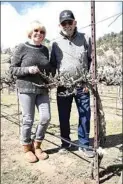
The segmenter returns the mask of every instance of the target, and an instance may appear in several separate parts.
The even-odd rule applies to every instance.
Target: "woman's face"
[[[40,28],[35,28],[37,29],[34,29],[31,35],[31,39],[34,43],[38,45],[41,44],[45,37],[45,31]]]

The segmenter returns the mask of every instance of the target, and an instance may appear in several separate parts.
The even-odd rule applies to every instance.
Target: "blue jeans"
[[[66,97],[57,96],[57,102],[59,118],[60,126],[61,137],[66,138],[64,139],[70,140],[70,116],[72,104],[73,98],[75,98],[76,105],[78,110],[79,117],[78,130],[78,140],[80,145],[84,145],[89,146],[89,142],[90,124],[91,111],[90,108],[90,93],[84,93],[82,88],[78,88],[80,89],[77,89],[77,94]],[[62,140],[62,146],[68,146],[69,144]]]
[[[31,143],[31,132],[34,120],[35,110],[35,106],[36,106],[39,112],[40,120],[37,126],[34,138],[36,141],[40,142],[44,139],[45,133],[49,124],[50,118],[50,108],[49,97],[48,95],[32,94],[26,94],[20,93],[18,94],[19,98],[19,101],[21,106],[22,114],[22,119],[21,136],[21,141],[22,145],[26,145]]]

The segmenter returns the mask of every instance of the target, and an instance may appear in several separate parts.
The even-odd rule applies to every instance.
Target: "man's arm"
[[[84,45],[86,50],[87,50],[88,66],[88,72],[89,72],[92,60],[91,53],[92,53],[92,49],[91,38],[87,36],[83,35],[85,36],[85,45]],[[88,87],[86,85],[83,89],[83,92],[88,93],[89,91]]]
[[[92,53],[92,49],[91,38],[89,36],[88,45],[87,55],[88,57],[88,70],[90,70],[90,68],[92,60],[91,53]]]
[[[87,36],[85,36],[85,47],[87,50],[88,64],[88,70],[89,72],[92,60],[91,53],[92,53],[92,49],[91,38]]]
[[[53,77],[54,77],[56,73],[57,66],[56,53],[56,47],[55,43],[52,44],[51,53],[50,59],[51,71]]]

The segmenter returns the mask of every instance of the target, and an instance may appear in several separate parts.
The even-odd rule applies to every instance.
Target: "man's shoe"
[[[62,154],[68,153],[69,150],[71,146],[71,144],[67,146],[61,146],[58,152]]]
[[[79,147],[78,151],[79,149],[79,151],[84,153],[85,156],[89,158],[93,158],[95,156],[95,152],[91,150],[88,148],[83,148]]]

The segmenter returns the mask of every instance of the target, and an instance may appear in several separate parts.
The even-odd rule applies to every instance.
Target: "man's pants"
[[[69,123],[73,98],[75,98],[76,105],[78,110],[79,117],[78,132],[78,137],[79,143],[80,145],[84,145],[89,146],[89,141],[90,123],[90,118],[91,114],[90,105],[90,93],[85,93],[81,90],[83,89],[78,89],[77,92],[77,94],[73,96],[72,95],[67,97],[65,97],[57,96],[57,102],[59,118],[60,126],[61,137],[66,138],[64,139],[70,140],[70,121]],[[62,146],[64,147],[69,145],[70,144],[62,140]]]

